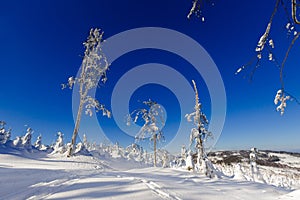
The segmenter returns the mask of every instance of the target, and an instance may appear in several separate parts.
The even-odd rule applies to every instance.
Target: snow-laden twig
[[[286,101],[289,100],[290,100],[290,96],[287,96],[281,88],[280,90],[278,90],[274,99],[274,104],[277,105],[278,105],[276,109],[278,111],[280,111],[281,115],[283,115],[285,111],[286,105],[287,107]]]

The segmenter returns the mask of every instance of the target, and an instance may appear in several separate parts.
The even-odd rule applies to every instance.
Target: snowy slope
[[[258,174],[261,178],[255,181],[266,183],[270,185],[292,189],[300,189],[300,154],[298,153],[283,152],[273,151],[258,151],[257,156],[257,160]],[[249,155],[250,151],[241,150],[243,151],[225,151],[213,152],[209,154],[209,157],[218,169],[228,176],[233,177],[236,179],[252,181],[254,177],[252,176],[249,162]]]
[[[288,199],[300,199],[300,194],[299,190],[293,191],[264,184],[245,181],[240,181],[224,177],[221,179],[209,179],[201,175],[182,170],[167,168],[156,168],[139,166],[134,162],[121,159],[103,158],[102,160],[96,159],[90,156],[79,156],[68,158],[56,155],[49,155],[45,153],[31,153],[21,152],[3,153],[0,154],[0,184],[1,182],[0,193],[1,199],[119,199],[205,199],[214,199],[218,198],[227,199]],[[133,166],[138,166],[135,170]]]

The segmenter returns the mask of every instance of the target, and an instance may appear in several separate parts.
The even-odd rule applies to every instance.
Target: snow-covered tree
[[[169,167],[169,161],[170,163],[168,152],[166,151],[161,152],[163,153],[162,156],[161,160],[162,158],[162,167],[164,168]]]
[[[143,102],[147,107],[147,109],[144,108],[135,110],[128,116],[127,125],[131,125],[131,122],[137,123],[139,119],[142,119],[143,123],[143,125],[137,134],[135,138],[138,140],[143,140],[149,137],[152,142],[153,140],[154,162],[153,161],[155,167],[157,164],[157,141],[163,139],[163,134],[162,129],[165,123],[165,114],[163,110],[160,105],[153,101],[149,99],[148,101],[143,101]]]
[[[27,128],[26,134],[21,138],[22,144],[22,145],[25,149],[30,150],[32,149],[32,144],[31,142],[33,130],[29,127],[30,128]]]
[[[123,156],[122,154],[121,147],[120,147],[118,142],[116,142],[114,146],[113,144],[111,156],[114,158],[119,158]]]
[[[35,141],[34,146],[35,148],[40,150],[42,147],[42,137],[40,134],[37,138],[36,143]]]
[[[145,150],[144,152],[143,150],[142,156],[146,165],[147,164],[149,163],[149,156],[147,150]]]
[[[137,144],[134,143],[126,147],[125,151],[125,155],[124,156],[129,160],[131,160],[142,161],[141,157],[143,157],[143,151],[142,147]]]
[[[83,141],[82,141],[84,145],[88,150],[89,147],[89,143],[88,143],[86,134],[83,134]]]
[[[74,129],[71,143],[67,156],[71,156],[74,150],[75,146],[76,140],[78,133],[83,109],[85,108],[85,114],[92,116],[92,109],[97,110],[95,112],[102,111],[103,115],[110,117],[111,113],[106,109],[104,105],[94,98],[89,95],[89,91],[94,88],[98,86],[99,81],[105,83],[107,79],[106,74],[109,67],[109,64],[102,50],[103,36],[103,32],[99,29],[91,29],[87,41],[83,43],[85,50],[83,59],[81,67],[81,71],[79,77],[75,78],[74,77],[70,77],[67,84],[62,84],[63,89],[67,87],[72,89],[74,84],[78,84],[79,88],[79,106]]]
[[[251,174],[253,181],[258,182],[263,182],[263,180],[257,165],[257,154],[258,152],[256,148],[251,148],[251,151],[249,155],[250,165]]]
[[[74,153],[76,155],[90,155],[90,151],[89,153],[88,149],[86,149],[85,145],[81,142],[79,142],[76,146]]]
[[[6,130],[8,129],[5,128],[6,124],[6,122],[5,121],[0,121],[0,144],[5,144],[9,139],[10,141],[11,133],[11,129]]]
[[[194,80],[192,80],[195,92],[195,103],[194,112],[185,115],[185,116],[189,122],[193,121],[196,127],[191,129],[190,140],[190,148],[193,143],[194,143],[197,151],[197,160],[196,169],[204,173],[208,176],[211,176],[212,170],[209,163],[208,159],[205,153],[204,143],[207,138],[207,137],[212,136],[212,133],[208,131],[208,121],[206,116],[202,111],[202,105],[199,100],[198,90],[197,89],[196,84]]]
[[[64,153],[64,144],[63,137],[63,133],[59,132],[57,134],[57,139],[54,145],[53,146],[53,153]]]
[[[22,140],[20,136],[17,136],[13,141],[14,148],[15,147],[21,147],[22,145]]]
[[[42,142],[42,135],[39,135],[37,138],[35,144],[34,142],[34,147],[39,150],[42,151],[46,151],[50,150],[50,147],[48,145],[44,145]]]
[[[194,169],[194,165],[192,153],[189,149],[188,154],[186,160],[186,164],[185,162],[187,170],[191,170]]]
[[[182,145],[181,150],[181,152],[180,156],[179,156],[173,161],[173,163],[174,161],[173,166],[180,167],[186,167],[186,164],[188,153],[185,145]]]
[[[241,164],[240,163],[236,163],[238,164],[234,165],[234,174],[233,178],[237,180],[247,180],[242,170]]]

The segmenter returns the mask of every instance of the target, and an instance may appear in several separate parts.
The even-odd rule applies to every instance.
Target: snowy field
[[[81,155],[68,158],[60,154],[51,155],[44,152],[40,152],[30,153],[22,151],[11,151],[8,153],[2,149],[0,156],[0,184],[1,182],[0,193],[1,199],[111,199],[144,199],[201,199],[201,200],[222,198],[222,200],[245,199],[254,199],[261,200],[268,199],[272,200],[277,199],[296,200],[300,200],[300,188],[296,189],[289,189],[256,182],[239,180],[228,177],[215,178],[211,179],[197,173],[191,172],[181,169],[155,167],[148,167],[134,161],[129,161],[122,158],[112,158],[104,157],[100,159],[89,156],[85,156]]]

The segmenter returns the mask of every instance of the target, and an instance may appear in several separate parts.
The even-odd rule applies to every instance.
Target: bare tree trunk
[[[83,106],[83,100],[80,100],[80,103],[76,119],[75,126],[74,130],[73,131],[72,139],[70,149],[69,147],[67,157],[70,157],[73,153],[75,147],[76,139],[78,134],[80,122],[81,121],[81,117]]]
[[[154,145],[154,167],[158,166],[157,165],[156,160],[156,155],[157,157],[156,152],[157,154],[156,149],[156,145],[157,141],[155,140],[157,140],[157,136],[155,132],[153,137]]]

